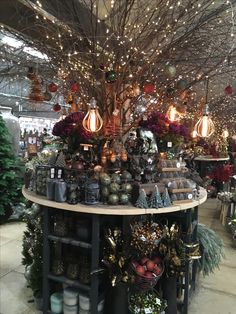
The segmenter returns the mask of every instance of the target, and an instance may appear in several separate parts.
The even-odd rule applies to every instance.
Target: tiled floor
[[[226,258],[222,261],[220,269],[210,276],[205,278],[201,277],[196,291],[192,299],[189,309],[189,314],[236,314],[236,248],[232,248],[232,242],[230,237],[221,225],[219,221],[219,209],[217,211],[216,200],[208,200],[204,205],[200,207],[199,214],[200,222],[209,226],[213,229],[223,238],[225,245],[225,252]],[[25,227],[25,223],[15,222],[0,226],[0,314],[31,314],[42,313],[35,310],[33,303],[29,303],[32,299],[32,294],[31,289],[27,288],[24,276],[24,268],[21,264],[22,237]]]

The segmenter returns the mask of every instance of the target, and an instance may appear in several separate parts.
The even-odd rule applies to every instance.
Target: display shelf
[[[60,203],[53,201],[48,200],[45,196],[38,195],[34,192],[30,191],[23,187],[22,192],[25,198],[40,205],[52,208],[55,208],[63,210],[82,213],[104,215],[111,215],[124,216],[137,215],[154,214],[152,213],[160,214],[164,214],[173,212],[178,211],[183,211],[189,208],[193,207],[198,206],[205,202],[207,198],[207,194],[206,189],[200,188],[200,194],[198,199],[192,200],[188,200],[188,202],[182,202],[177,205],[173,205],[169,207],[155,209],[147,208],[149,209],[137,208],[131,205],[118,205],[114,206],[101,204],[95,205],[90,205],[90,206],[79,203],[75,205],[71,205],[67,203]]]
[[[161,171],[164,172],[182,172],[183,171],[182,168],[178,167],[179,168],[175,167],[177,168],[162,168]]]
[[[84,291],[89,292],[90,290],[90,286],[83,284],[76,280],[72,280],[67,278],[64,276],[57,276],[50,273],[49,272],[48,277],[49,279],[60,283],[64,283],[70,286],[75,287]]]
[[[60,242],[62,243],[71,245],[80,247],[82,248],[91,249],[92,247],[91,243],[84,242],[76,239],[75,238],[65,237],[60,237],[49,233],[48,238],[51,241]]]
[[[101,259],[100,244],[102,234],[101,230],[102,224],[106,216],[106,223],[113,223],[119,215],[122,218],[118,219],[125,236],[129,233],[130,220],[136,215],[154,214],[175,221],[179,221],[184,227],[184,241],[189,244],[197,242],[197,226],[198,206],[206,201],[207,197],[207,193],[204,189],[200,188],[200,195],[198,199],[175,205],[168,207],[156,209],[141,209],[130,206],[107,206],[103,204],[92,206],[83,205],[83,204],[72,205],[65,203],[59,203],[47,200],[46,197],[40,196],[23,188],[23,193],[26,198],[40,205],[44,214],[43,227],[43,290],[44,308],[43,313],[48,313],[50,296],[53,291],[53,287],[52,282],[64,283],[76,287],[89,295],[91,302],[91,314],[98,314],[97,307],[100,293],[108,289],[105,284],[101,292],[98,273],[91,275],[90,285],[85,285],[78,281],[74,281],[62,276],[55,276],[50,271],[51,260],[53,257],[51,249],[50,241],[59,241],[63,243],[73,243],[72,240],[75,240],[74,244],[78,246],[85,245],[91,248],[90,252],[91,256],[90,273],[100,268],[100,261]],[[79,218],[83,213],[87,213],[91,222],[91,244],[74,239],[73,236],[67,237],[59,237],[55,236],[50,233],[54,216],[60,210],[70,211],[74,218],[76,214]],[[182,313],[187,314],[188,310],[189,296],[195,287],[197,269],[197,265],[196,261],[186,261],[185,274],[181,280],[181,284],[180,288],[183,295],[183,302]]]

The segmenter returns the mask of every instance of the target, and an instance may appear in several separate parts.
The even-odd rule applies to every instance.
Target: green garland
[[[219,268],[219,265],[221,260],[224,256],[223,245],[224,245],[223,241],[213,230],[206,226],[202,224],[198,224],[197,234],[198,240],[200,243],[202,251],[202,258],[198,260],[198,266],[200,270],[203,274],[203,276],[207,276],[211,273],[213,273],[216,268]]]

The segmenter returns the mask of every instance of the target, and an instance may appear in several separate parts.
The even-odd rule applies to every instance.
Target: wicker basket
[[[149,278],[143,275],[141,275],[137,273],[133,264],[132,262],[131,265],[132,272],[135,276],[135,279],[134,284],[136,289],[142,291],[147,291],[153,289],[156,285],[158,281],[161,277],[164,271],[164,263],[162,262],[160,263],[161,267],[161,272],[159,275],[155,275],[151,278]]]

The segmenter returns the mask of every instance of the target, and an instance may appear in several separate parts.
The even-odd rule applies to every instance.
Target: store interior
[[[236,301],[236,85],[235,45],[236,31],[236,0],[219,1],[205,0],[190,1],[96,0],[2,0],[0,4],[0,253],[0,314],[122,314],[180,314],[235,313]]]

